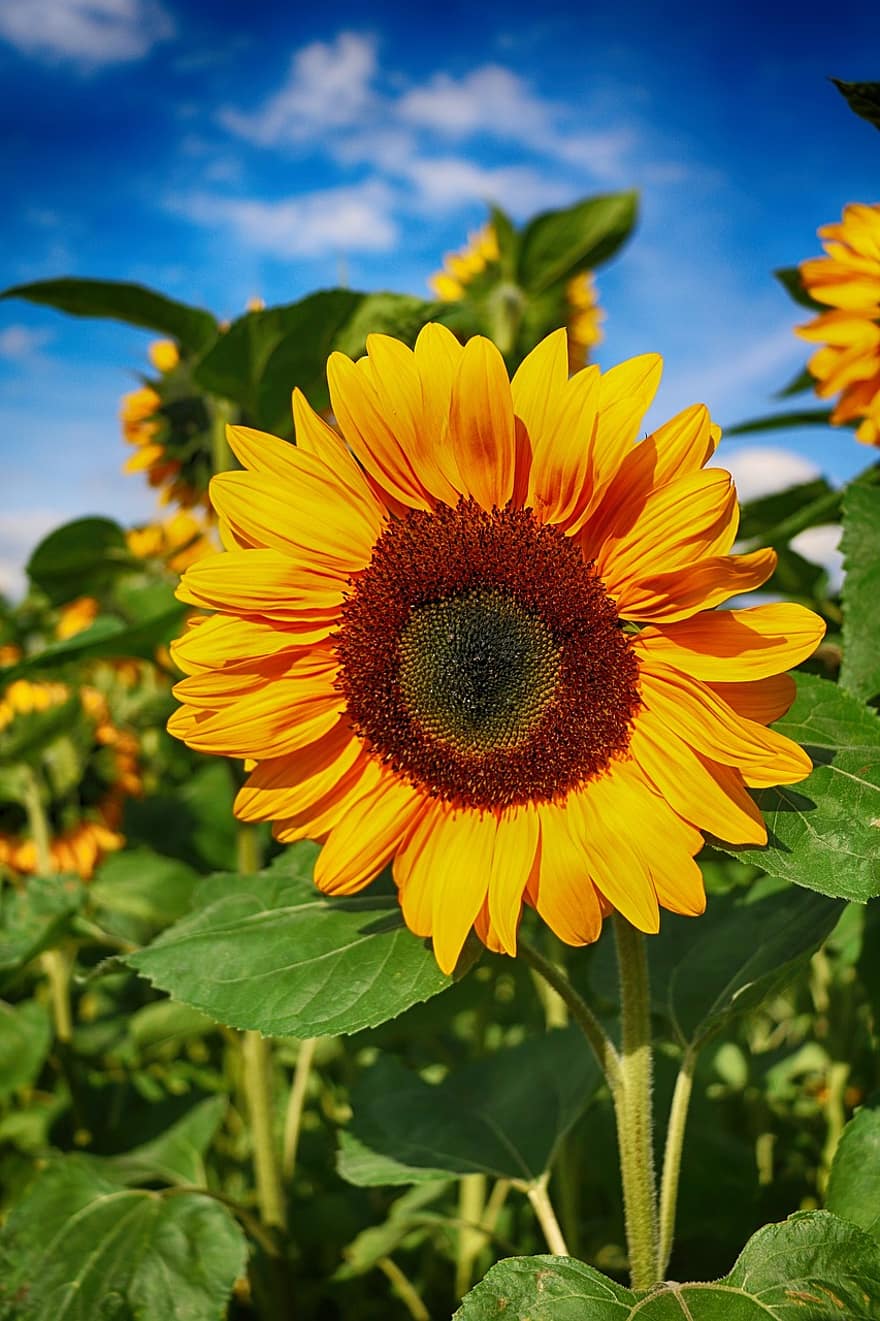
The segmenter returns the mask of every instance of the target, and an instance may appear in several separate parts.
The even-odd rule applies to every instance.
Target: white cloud
[[[550,136],[553,132],[553,106],[534,95],[525,80],[502,66],[487,65],[470,72],[460,79],[455,79],[444,73],[437,73],[425,86],[415,88],[403,95],[397,103],[397,112],[404,121],[455,137],[485,134],[507,138],[512,136],[527,140]]]
[[[391,214],[391,195],[381,181],[369,181],[364,184],[327,189],[275,201],[264,201],[224,197],[201,193],[169,200],[168,208],[209,229],[221,224],[231,228],[239,240],[248,246],[285,259],[317,257],[336,252],[342,253],[386,251],[394,245],[399,233]]]
[[[51,331],[44,329],[35,329],[19,324],[13,324],[0,330],[0,358],[16,362],[34,358],[53,337]]]
[[[24,568],[32,550],[49,531],[64,521],[64,513],[56,509],[44,508],[35,508],[6,513],[0,525],[0,593],[15,598],[23,594],[26,584]]]
[[[158,0],[0,0],[0,36],[24,54],[52,61],[70,61],[86,69],[142,59],[158,43],[174,36],[174,22]]]
[[[729,447],[724,450],[720,466],[732,472],[740,500],[745,502],[810,481],[820,476],[820,470],[811,460],[790,449],[774,446],[750,445],[739,448]]]
[[[228,108],[220,112],[220,121],[234,133],[258,145],[273,146],[302,142],[336,129],[358,125],[373,101],[372,83],[377,69],[375,43],[370,37],[343,31],[331,43],[315,42],[294,53],[286,83],[256,111],[247,113]]]
[[[421,158],[399,160],[394,170],[415,187],[415,199],[420,206],[452,210],[475,201],[496,203],[518,215],[531,212],[543,206],[559,205],[572,200],[572,186],[567,180],[552,177],[530,166],[485,167],[463,157]]]
[[[842,532],[840,525],[828,525],[809,529],[795,536],[790,543],[795,552],[813,563],[823,565],[829,576],[829,588],[833,593],[841,589],[844,577],[843,556],[839,548],[839,544]]]

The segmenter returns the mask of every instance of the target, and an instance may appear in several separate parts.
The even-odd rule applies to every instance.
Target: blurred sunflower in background
[[[187,509],[200,506],[207,508],[207,487],[212,469],[212,420],[207,399],[190,381],[188,365],[173,340],[154,341],[149,348],[150,361],[158,376],[146,377],[139,388],[123,396],[120,413],[123,437],[135,450],[123,467],[127,473],[144,472],[151,487],[156,489],[163,504],[177,504]]]
[[[880,205],[853,204],[844,208],[841,222],[825,225],[818,231],[827,255],[802,262],[799,268],[803,287],[813,300],[831,307],[796,332],[802,339],[822,345],[809,360],[809,371],[816,380],[815,391],[823,399],[840,395],[830,419],[835,426],[857,421],[856,437],[864,444],[880,445]]]
[[[485,294],[501,283],[503,277],[500,248],[494,226],[490,223],[469,237],[467,245],[459,251],[445,255],[443,269],[432,276],[428,282],[432,290],[441,301],[456,302],[468,296]],[[583,270],[567,278],[553,296],[557,307],[550,309],[552,319],[565,323],[568,337],[570,371],[577,371],[588,363],[590,349],[603,341],[602,323],[606,316],[600,307],[593,274]]]
[[[76,873],[87,880],[103,857],[125,844],[119,831],[125,799],[141,792],[137,738],[113,723],[105,696],[96,687],[84,686],[74,690],[64,683],[16,679],[0,693],[0,759],[4,764],[21,763],[0,780],[0,865],[18,877],[41,871],[40,847],[27,804],[36,792],[49,833],[48,846],[52,870]]]
[[[353,894],[391,862],[405,921],[418,936],[431,936],[440,967],[451,972],[472,927],[489,948],[513,954],[524,900],[570,945],[592,942],[612,908],[645,932],[658,930],[660,909],[698,915],[706,903],[696,855],[706,832],[733,843],[762,844],[766,827],[746,787],[800,781],[812,767],[803,750],[766,726],[789,708],[795,684],[783,671],[811,654],[825,630],[821,619],[799,605],[772,604],[723,612],[716,606],[767,581],[776,563],[773,549],[731,556],[738,525],[736,494],[728,472],[704,468],[720,437],[703,405],[690,407],[639,443],[642,420],[660,381],[661,360],[648,354],[602,373],[590,366],[569,377],[566,331],[554,332],[527,356],[511,381],[496,345],[479,336],[463,345],[443,326],[428,325],[412,350],[384,335],[371,336],[358,363],[336,352],[327,365],[335,432],[294,392],[296,446],[247,428],[230,427],[228,440],[245,470],[215,476],[210,490],[226,551],[199,561],[182,578],[180,599],[217,613],[195,619],[172,653],[185,675],[168,729],[194,749],[256,762],[235,806],[244,821],[272,820],[278,840],[319,839],[316,883],[328,894]]]

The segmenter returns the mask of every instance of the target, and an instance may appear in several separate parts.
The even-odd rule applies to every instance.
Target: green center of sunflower
[[[399,682],[402,699],[416,721],[431,735],[460,748],[475,751],[501,747],[510,748],[522,742],[539,722],[557,684],[561,653],[548,626],[538,615],[524,609],[515,599],[495,589],[479,589],[473,592],[415,607],[401,633]]]
[[[376,544],[369,564],[353,581],[335,643],[340,663],[339,687],[353,728],[371,754],[422,790],[456,804],[485,810],[534,801],[555,801],[605,770],[613,758],[625,752],[639,701],[637,662],[613,604],[592,564],[585,562],[575,540],[539,521],[530,509],[485,509],[465,498],[454,508],[440,504],[434,512],[412,511],[392,521]]]

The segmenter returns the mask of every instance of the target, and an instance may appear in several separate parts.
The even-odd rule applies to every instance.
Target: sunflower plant
[[[0,1319],[81,1316],[228,1318],[491,1318],[757,1317],[877,1320],[880,1287],[876,967],[880,758],[875,469],[840,493],[822,481],[739,508],[719,429],[702,403],[647,429],[663,363],[651,353],[603,370],[588,363],[599,321],[587,275],[622,245],[636,217],[625,193],[539,216],[519,230],[497,209],[471,249],[448,260],[434,299],[327,289],[288,306],[250,310],[231,325],[136,286],[66,279],[9,291],[81,315],[112,315],[161,334],[127,437],[173,508],[142,529],[89,517],[54,531],[32,553],[26,602],[0,611],[0,1168],[3,1172]],[[830,506],[843,517],[847,573],[842,595],[789,544]],[[194,400],[205,425],[188,433],[188,469],[170,421],[174,397]]]

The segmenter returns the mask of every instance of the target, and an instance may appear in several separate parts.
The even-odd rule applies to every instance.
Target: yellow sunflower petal
[[[461,482],[461,493],[472,497],[484,508],[503,507],[513,495],[516,466],[515,426],[509,378],[501,355],[494,343],[478,335],[465,344],[453,384],[450,406],[448,442]]]
[[[243,617],[217,615],[212,617],[198,616],[188,622],[187,632],[171,644],[172,658],[179,669],[188,674],[240,664],[276,655],[285,651],[294,652],[299,648],[327,638],[336,624],[329,622],[317,625],[291,627],[287,625]]]
[[[793,677],[787,674],[777,674],[760,679],[744,682],[713,682],[709,684],[713,691],[726,702],[740,715],[762,724],[769,724],[786,714],[795,699],[797,688]]]
[[[539,914],[561,940],[575,946],[591,943],[597,939],[602,930],[602,915],[595,889],[589,875],[588,862],[581,839],[583,831],[577,830],[577,840],[572,836],[567,807],[545,802],[538,807],[541,828],[539,865],[535,870],[533,883],[529,890],[529,896]]]
[[[184,575],[176,593],[179,599],[205,608],[262,615],[275,620],[295,620],[305,611],[325,610],[329,614],[338,613],[349,581],[337,568],[335,572],[322,565],[314,565],[304,553],[296,560],[274,548],[212,553],[191,566]]]
[[[662,358],[655,354],[645,354],[630,359],[603,373],[600,380],[599,413],[595,441],[595,470],[597,487],[603,487],[610,481],[639,433],[642,421],[656,393],[661,378],[663,365]]]
[[[279,677],[267,686],[254,686],[249,695],[216,711],[196,712],[185,706],[178,709],[168,722],[168,731],[180,737],[194,750],[235,757],[251,757],[257,760],[283,756],[329,732],[337,722],[345,705],[337,692],[309,691],[297,678]]]
[[[569,806],[575,828],[580,823],[580,840],[589,860],[590,874],[595,885],[624,917],[641,931],[652,932],[659,930],[659,907],[650,874],[643,858],[629,842],[633,826],[633,796],[624,780],[613,775],[595,779],[570,797]]]
[[[766,677],[797,665],[813,653],[825,632],[825,622],[813,612],[797,604],[773,603],[739,610],[706,612],[694,618],[661,627],[644,629],[634,643],[636,650],[650,660],[672,665],[697,679],[733,682]]]
[[[539,821],[537,813],[531,805],[505,809],[499,819],[489,879],[488,910],[490,921],[506,953],[515,957],[517,931],[525,888],[531,872],[539,837]]]
[[[343,818],[332,828],[315,865],[315,883],[325,894],[353,894],[375,878],[396,852],[410,824],[423,807],[423,799],[410,785],[383,769],[379,783],[348,807]]]
[[[363,753],[362,746],[353,737],[345,721],[341,721],[325,735],[314,743],[283,757],[259,763],[237,795],[234,806],[235,815],[246,821],[264,821],[299,815],[309,810],[332,789]]]
[[[511,390],[514,412],[524,423],[530,436],[536,439],[544,436],[548,428],[552,426],[559,408],[559,401],[568,381],[568,344],[566,330],[562,328],[549,334],[525,357],[511,380]]]
[[[746,555],[706,557],[690,566],[656,574],[628,583],[617,597],[617,607],[622,617],[666,624],[685,619],[702,610],[709,610],[736,595],[760,587],[776,569],[777,555],[773,549],[761,549]]]

